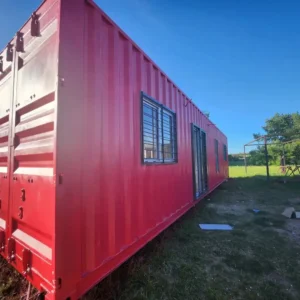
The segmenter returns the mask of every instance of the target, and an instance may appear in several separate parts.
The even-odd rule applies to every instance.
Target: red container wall
[[[70,290],[76,286],[72,296],[79,295],[86,291],[194,205],[191,139],[191,123],[195,123],[207,133],[207,143],[209,190],[210,192],[228,177],[228,164],[223,158],[223,145],[227,145],[227,139],[216,127],[140,49],[92,2],[77,1],[63,1],[60,33],[60,72],[64,77],[64,84],[59,87],[58,98],[58,147],[57,170],[64,175],[63,185],[58,186],[56,219],[58,231],[56,248],[57,256],[56,275],[62,279],[62,287],[57,293],[62,298],[70,295]],[[141,103],[140,96],[141,90],[176,112],[178,132],[178,163],[167,165],[144,165],[141,161]],[[219,140],[219,151],[220,171],[216,173],[216,162],[214,146],[214,139]],[[74,22],[78,25],[76,30],[67,25]],[[68,194],[68,205],[63,204]],[[63,241],[67,247],[61,247]]]
[[[90,7],[86,19],[87,36],[86,59],[86,100],[83,118],[86,125],[83,131],[88,132],[83,143],[86,147],[83,163],[83,198],[89,202],[84,207],[85,217],[83,226],[86,230],[83,237],[86,238],[85,245],[83,272],[89,272],[104,262],[108,257],[112,257],[147,232],[171,216],[179,209],[193,202],[193,191],[191,137],[191,123],[195,123],[206,131],[208,136],[209,182],[210,190],[225,179],[223,157],[221,149],[227,140],[211,123],[145,55],[107,19],[102,17],[100,12]],[[140,96],[141,90],[176,112],[178,132],[178,163],[167,165],[145,165],[141,163],[141,135]],[[220,173],[216,174],[214,147],[214,138],[219,140]],[[95,233],[94,242],[90,241],[90,233]]]

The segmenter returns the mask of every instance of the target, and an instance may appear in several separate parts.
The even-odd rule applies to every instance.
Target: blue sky
[[[242,145],[252,139],[252,133],[260,132],[265,120],[278,112],[283,113],[294,112],[300,109],[300,1],[268,0],[261,1],[215,0],[95,0],[101,7],[169,76],[203,111],[210,112],[211,118],[229,138],[229,152],[238,152],[242,150]],[[26,1],[12,0],[1,0],[0,25],[1,30],[0,41],[0,48],[4,47],[13,35],[41,2],[37,0]]]

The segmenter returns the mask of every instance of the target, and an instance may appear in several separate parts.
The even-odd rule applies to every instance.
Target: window
[[[219,153],[218,144],[218,140],[215,139],[215,149],[216,165],[216,172],[218,173],[220,171],[219,168]]]
[[[168,163],[177,161],[177,143],[176,120],[176,114],[164,106],[143,93],[142,94],[142,140],[143,150],[142,158],[144,163]]]
[[[223,145],[223,153],[224,161],[227,161],[227,146],[225,145]]]

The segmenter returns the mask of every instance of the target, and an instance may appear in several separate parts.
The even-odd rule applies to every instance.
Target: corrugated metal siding
[[[224,180],[228,163],[223,161],[223,144],[227,144],[226,138],[180,90],[158,68],[115,24],[100,11],[89,5],[86,14],[86,82],[86,98],[83,119],[85,123],[85,157],[83,164],[84,191],[83,195],[85,219],[83,226],[84,230],[84,250],[82,272],[90,272],[169,218],[179,209],[193,202],[193,185],[191,139],[191,123],[195,123],[207,132],[209,186],[210,190]],[[141,90],[177,113],[178,163],[166,165],[145,165],[141,163],[141,137],[140,94]],[[216,137],[219,141],[219,150],[220,172],[216,174],[214,143]]]

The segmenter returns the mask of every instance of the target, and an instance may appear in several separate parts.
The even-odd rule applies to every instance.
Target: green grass
[[[293,206],[300,211],[300,182],[289,181],[285,184],[275,180],[268,182],[261,176],[248,177],[231,179],[179,220],[87,294],[83,299],[88,300],[199,300],[235,300],[239,299],[254,300],[300,300],[300,221],[284,218],[281,213],[286,206]],[[22,292],[21,288],[23,281],[13,273],[9,267],[2,265],[0,272],[6,272],[11,276],[1,277],[6,287],[4,291],[0,289],[0,298],[8,299]],[[229,232],[203,231],[198,228],[198,223],[228,223],[234,226],[234,230]],[[240,172],[234,167],[230,169],[232,176],[241,177]],[[260,213],[254,214],[253,208],[261,209]],[[253,173],[263,176],[257,168]]]
[[[264,166],[251,166],[247,167],[247,174],[245,171],[245,167],[243,166],[230,166],[229,171],[229,175],[231,178],[244,177],[250,177],[259,175],[262,176],[266,176],[266,167]],[[269,172],[271,176],[283,176],[283,174],[282,174],[279,166],[270,166],[269,168]]]

